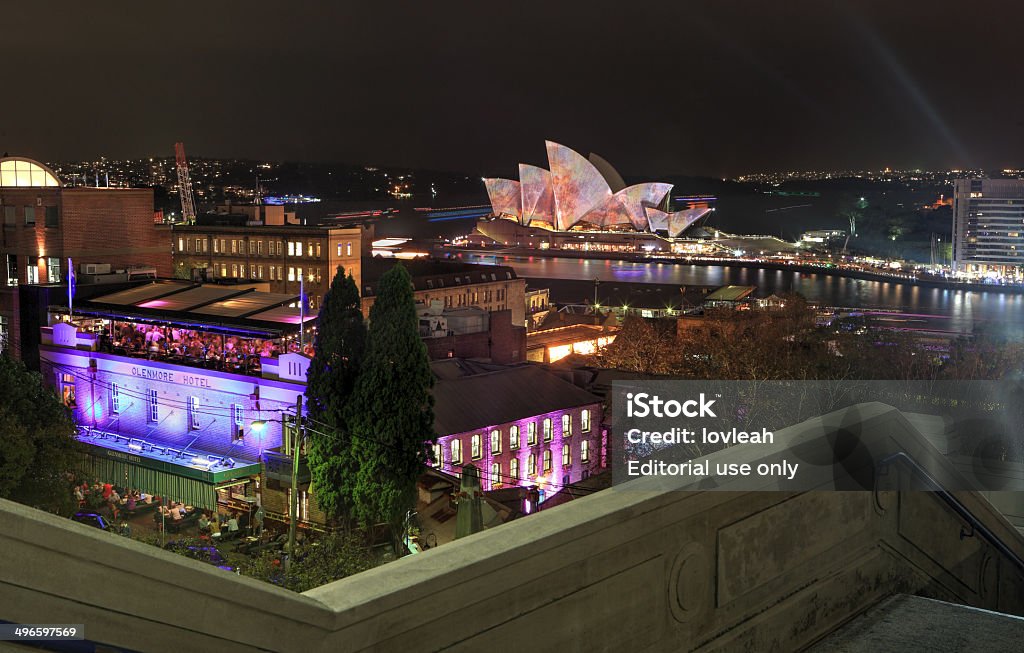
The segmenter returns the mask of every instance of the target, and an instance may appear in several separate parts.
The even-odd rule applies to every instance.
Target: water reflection
[[[701,266],[685,264],[644,263],[597,260],[502,256],[500,263],[514,266],[520,276],[538,278],[592,280],[679,285],[757,285],[764,294],[796,291],[814,302],[843,307],[899,309],[926,317],[935,329],[971,333],[982,331],[1016,339],[1024,339],[1024,296],[999,293],[952,290],[847,278],[821,274],[724,266]],[[495,263],[494,256],[464,255],[467,262]]]

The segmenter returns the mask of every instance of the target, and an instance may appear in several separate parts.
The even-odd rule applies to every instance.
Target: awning
[[[83,479],[91,483],[94,479],[140,490],[145,493],[155,495],[208,510],[215,510],[217,506],[215,484],[139,466],[131,463],[84,454],[78,466]]]

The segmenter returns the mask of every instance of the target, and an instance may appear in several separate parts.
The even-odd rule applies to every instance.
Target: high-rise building
[[[961,276],[1014,280],[1024,279],[1024,179],[959,179],[954,182],[953,215],[953,272]]]

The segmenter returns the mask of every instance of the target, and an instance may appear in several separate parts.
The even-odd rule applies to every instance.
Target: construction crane
[[[182,215],[183,221],[187,224],[193,224],[195,221],[196,213],[188,167],[183,142],[176,142],[175,148],[179,194],[182,208]]]

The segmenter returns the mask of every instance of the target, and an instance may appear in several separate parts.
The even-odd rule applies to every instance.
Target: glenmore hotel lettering
[[[210,379],[200,376],[176,374],[172,371],[133,366],[131,370],[132,375],[144,379],[176,383],[194,387],[211,388]]]

